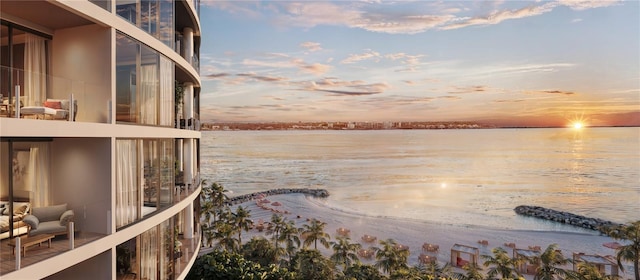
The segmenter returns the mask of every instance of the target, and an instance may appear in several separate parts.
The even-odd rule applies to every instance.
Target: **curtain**
[[[45,39],[35,35],[27,33],[25,37],[24,71],[24,84],[25,106],[41,106],[46,99],[46,64],[45,43]]]
[[[33,207],[39,207],[48,206],[50,202],[50,198],[49,194],[50,190],[49,179],[49,143],[32,143],[30,148],[28,168],[27,172],[26,185],[30,193],[30,201]]]
[[[173,126],[174,106],[174,77],[173,73],[174,67],[172,62],[168,59],[163,56],[160,56],[160,125],[165,126]]]
[[[171,275],[170,275],[173,271],[172,257],[175,243],[173,237],[173,230],[171,226],[171,219],[166,220],[160,224],[160,236],[159,240],[161,243],[159,249],[160,251],[158,255],[159,259],[159,266],[158,271],[161,279],[172,279]]]
[[[116,143],[116,178],[117,182],[116,189],[116,229],[135,221],[138,216],[138,204],[137,179],[138,175],[137,168],[137,140],[117,140]]]
[[[158,279],[159,270],[158,265],[158,256],[159,252],[158,247],[158,226],[156,226],[141,234],[140,251],[141,256],[140,273],[140,279],[147,279],[151,280]]]
[[[157,64],[151,64],[149,65],[144,65],[140,67],[140,83],[141,83],[139,92],[140,116],[140,123],[145,124],[157,125],[158,120],[157,119],[158,104],[157,100],[158,94],[158,85]]]

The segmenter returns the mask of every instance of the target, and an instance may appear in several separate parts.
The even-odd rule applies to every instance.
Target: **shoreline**
[[[379,245],[378,241],[392,238],[400,244],[408,246],[410,251],[409,265],[418,265],[420,255],[427,253],[422,250],[422,246],[426,243],[438,245],[440,249],[436,256],[440,265],[451,261],[451,248],[455,243],[478,248],[481,255],[491,255],[491,249],[501,247],[511,254],[513,249],[510,244],[520,249],[538,246],[543,250],[548,246],[555,243],[566,258],[572,258],[573,253],[580,253],[607,256],[615,256],[615,250],[603,246],[604,243],[616,241],[611,238],[597,233],[577,232],[523,230],[503,229],[470,225],[442,224],[423,220],[374,216],[343,211],[326,206],[321,200],[301,193],[287,193],[268,196],[269,203],[278,203],[271,211],[260,207],[256,200],[250,200],[235,204],[232,208],[241,205],[250,212],[252,222],[257,223],[270,221],[273,214],[278,214],[289,220],[294,221],[297,227],[301,227],[309,219],[314,218],[326,223],[325,231],[330,235],[331,241],[335,241],[339,230],[343,228],[349,230],[351,242],[360,243],[364,249]],[[248,232],[243,232],[243,240],[248,240],[255,236],[263,236],[268,238],[264,231],[260,233],[257,229],[253,229]],[[366,235],[375,236],[377,240],[375,243],[365,242],[362,237]],[[332,251],[323,247],[319,251],[327,256],[331,255]],[[376,260],[361,260],[368,265]],[[484,260],[479,259],[480,265]]]

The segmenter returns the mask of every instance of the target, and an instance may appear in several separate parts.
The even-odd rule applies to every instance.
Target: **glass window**
[[[165,44],[171,48],[175,47],[174,46],[174,12],[174,2],[171,0],[160,0],[160,7],[159,30],[159,39]]]
[[[159,125],[159,77],[158,73],[159,69],[159,55],[152,49],[146,46],[142,46],[141,51],[141,62],[139,80],[140,81],[139,88],[138,105],[139,103],[139,123],[153,125]]]
[[[116,189],[116,227],[119,228],[132,223],[156,211],[160,208],[172,205],[173,201],[173,193],[175,186],[175,170],[174,139],[146,139],[142,140],[128,139],[117,139],[116,144],[116,160],[117,164],[116,175],[117,184]]]
[[[139,47],[137,43],[128,37],[118,32],[117,35],[116,62],[116,120],[126,122],[137,122],[136,102],[137,98],[137,69],[138,51]]]
[[[138,145],[137,140],[118,139],[116,143],[116,207],[115,211],[116,217],[116,227],[119,228],[138,220],[141,216],[141,209],[140,195],[138,189],[139,184],[138,165]]]
[[[138,19],[139,4],[138,0],[116,0],[116,13],[120,16],[124,18],[135,25],[137,25]]]
[[[89,0],[89,1],[102,8],[108,11],[111,11],[111,1],[109,0]]]
[[[141,17],[141,22],[140,26],[142,30],[157,38],[158,38],[157,29],[157,24],[159,21],[158,7],[159,5],[156,0],[141,0],[141,9],[140,13]]]
[[[173,48],[174,42],[174,0],[116,0],[116,13],[136,26],[148,33],[168,46]]]
[[[129,122],[150,125],[173,126],[175,116],[174,85],[174,63],[165,57],[160,55],[154,50],[135,41],[122,33],[118,33],[116,56],[117,67],[116,82],[116,120],[120,122]]]
[[[6,218],[1,229],[0,235],[10,237],[24,234],[28,232],[28,226],[20,221],[35,207],[49,206],[51,200],[50,171],[49,160],[50,162],[50,146],[48,142],[31,142],[13,141],[9,141],[0,142],[0,194],[0,212],[2,217]]]

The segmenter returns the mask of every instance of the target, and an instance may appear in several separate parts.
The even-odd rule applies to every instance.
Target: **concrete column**
[[[183,141],[184,163],[184,177],[185,183],[190,184],[192,181],[194,177],[194,164],[193,166],[194,159],[193,161],[194,155],[194,144],[193,139],[184,139]]]
[[[193,238],[194,234],[194,214],[193,203],[190,203],[188,207],[185,210],[185,223],[184,234],[185,238]]]
[[[184,46],[183,44],[184,50],[184,58],[190,63],[192,63],[192,59],[194,52],[194,50],[193,29],[189,28],[184,28],[183,31],[183,40]]]
[[[194,117],[194,91],[193,84],[188,82],[187,82],[183,85],[184,89],[184,93],[183,98],[184,105],[183,110],[184,114],[184,118],[188,120]]]
[[[183,147],[183,140],[181,139],[176,139],[175,150],[176,148],[176,159],[178,163],[178,171],[183,171],[184,169]]]

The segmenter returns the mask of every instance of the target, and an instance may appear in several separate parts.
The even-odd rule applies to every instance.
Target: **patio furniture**
[[[36,235],[44,233],[56,235],[64,235],[69,233],[68,225],[74,218],[74,214],[73,210],[67,208],[67,204],[61,204],[59,205],[40,207],[34,207],[30,215],[25,216],[23,221],[30,226],[29,235]]]
[[[25,237],[21,237],[21,244],[22,256],[26,256],[26,248],[30,246],[38,244],[40,246],[42,242],[48,241],[48,248],[51,248],[51,241],[55,236],[51,234],[41,234],[32,236]],[[13,253],[15,256],[16,239],[16,237],[8,242],[9,246],[13,247]]]

